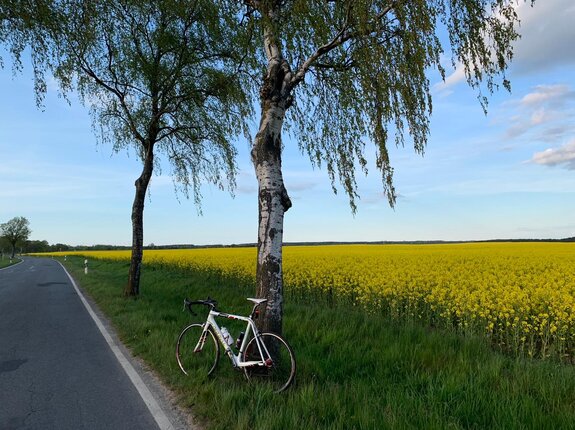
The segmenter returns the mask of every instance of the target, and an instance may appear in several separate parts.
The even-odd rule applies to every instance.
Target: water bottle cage
[[[238,350],[240,349],[245,333],[241,331],[236,341],[236,345],[235,345]]]

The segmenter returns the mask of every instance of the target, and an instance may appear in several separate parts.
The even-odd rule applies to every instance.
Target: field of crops
[[[292,299],[307,299],[360,306],[371,312],[384,312],[399,320],[406,319],[419,320],[432,326],[448,327],[466,333],[483,333],[501,348],[522,355],[545,358],[551,356],[572,362],[575,355],[575,244],[563,243],[475,243],[469,244],[413,245],[355,245],[284,247],[284,275],[286,295]],[[233,277],[243,284],[253,282],[255,272],[256,248],[214,248],[185,250],[145,250],[144,264],[158,264],[212,272],[218,275]],[[128,251],[100,251],[80,254],[97,259],[129,259]]]

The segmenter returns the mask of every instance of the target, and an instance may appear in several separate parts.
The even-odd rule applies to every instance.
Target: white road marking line
[[[95,313],[77,286],[74,280],[62,264],[58,262],[67,275],[85,307],[92,318],[114,354],[142,398],[156,422],[161,430],[174,430],[174,427],[151,393],[149,389],[131,364],[116,344],[108,332],[99,318]]]

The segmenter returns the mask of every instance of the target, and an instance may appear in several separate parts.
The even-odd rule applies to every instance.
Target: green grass
[[[65,264],[84,290],[88,292],[113,322],[123,340],[135,354],[145,360],[177,394],[182,406],[189,409],[208,428],[221,429],[575,429],[575,368],[569,365],[507,357],[492,350],[485,339],[464,337],[454,333],[390,321],[385,315],[368,315],[355,308],[345,306],[331,307],[321,304],[287,301],[285,308],[284,335],[295,351],[298,365],[296,386],[282,394],[273,394],[245,381],[242,375],[233,371],[226,357],[222,357],[214,376],[209,379],[198,375],[187,377],[180,372],[175,359],[175,344],[180,330],[192,320],[191,314],[182,312],[182,298],[200,299],[209,295],[219,300],[221,310],[247,315],[252,307],[244,298],[253,294],[252,288],[234,286],[233,281],[218,279],[210,275],[144,266],[140,299],[123,299],[122,292],[127,277],[128,263],[92,261],[88,275],[83,274],[83,258],[69,257]],[[241,328],[225,321],[226,325],[236,337]]]
[[[0,268],[4,268],[17,263],[21,261],[20,259],[16,258],[15,258],[11,260],[9,257],[5,256],[3,257],[5,258],[0,259]]]

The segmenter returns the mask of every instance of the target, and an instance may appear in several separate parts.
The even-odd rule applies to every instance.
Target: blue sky
[[[390,208],[382,192],[380,177],[374,166],[367,177],[358,177],[360,196],[355,217],[342,190],[334,196],[325,171],[313,169],[308,159],[299,153],[296,143],[286,138],[283,163],[284,179],[294,205],[285,216],[284,241],[476,240],[510,238],[559,238],[575,236],[575,28],[575,3],[571,0],[539,0],[533,9],[524,3],[517,7],[522,19],[522,38],[516,45],[514,61],[508,73],[512,83],[512,93],[502,90],[490,97],[488,116],[484,115],[474,91],[468,88],[459,71],[450,74],[445,82],[433,82],[434,109],[428,146],[422,158],[410,148],[391,148],[391,160],[395,170],[395,187],[400,196],[394,209]],[[72,96],[70,104],[58,96],[56,86],[50,86],[42,111],[36,108],[29,66],[15,76],[4,52],[5,66],[0,75],[0,223],[20,215],[30,219],[33,239],[77,245],[109,244],[128,245],[132,242],[130,214],[134,191],[133,183],[140,173],[140,163],[132,152],[113,153],[111,146],[97,145],[88,111]],[[257,241],[257,183],[249,157],[249,142],[242,140],[237,142],[239,172],[235,197],[212,187],[203,187],[202,216],[192,202],[175,193],[167,165],[153,178],[145,208],[145,244],[231,244]]]

